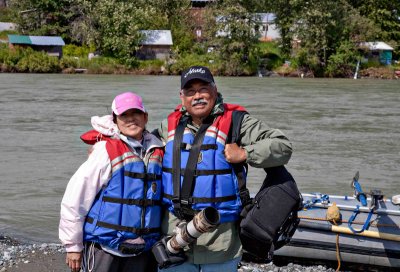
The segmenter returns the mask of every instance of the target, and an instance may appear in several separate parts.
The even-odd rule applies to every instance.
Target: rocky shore
[[[65,251],[61,244],[51,243],[30,243],[22,242],[7,236],[0,235],[0,272],[19,272],[23,271],[36,272],[42,271],[51,272],[71,272],[65,263]],[[337,262],[333,262],[312,260],[305,261],[295,260],[290,260],[286,258],[275,256],[273,262],[267,263],[258,263],[250,261],[245,255],[237,272],[329,272],[336,272]],[[342,263],[340,271],[374,271],[378,272],[395,271],[394,268],[365,266],[366,265],[346,264]]]
[[[23,243],[9,237],[0,235],[0,272],[28,271],[30,272],[49,271],[69,271],[69,270],[65,263],[65,253],[64,249],[60,244],[48,243],[31,244],[27,243]],[[260,272],[264,271],[273,272],[308,272],[325,271],[332,272],[336,270],[323,265],[302,265],[291,263],[280,265],[273,263],[255,263],[247,261],[243,261],[240,268],[237,270],[240,272]]]
[[[7,236],[0,235],[0,272],[19,272],[23,271],[36,272],[42,271],[51,272],[71,272],[65,263],[65,251],[61,244],[49,243],[28,243],[22,242]],[[337,262],[330,261],[306,260],[301,261],[296,259],[291,260],[283,257],[275,256],[273,262],[267,263],[262,263],[250,261],[245,255],[237,272],[329,272],[335,272],[337,267]],[[376,272],[399,271],[394,268],[382,267],[378,267],[356,264],[346,264],[342,263],[339,271],[374,271]]]

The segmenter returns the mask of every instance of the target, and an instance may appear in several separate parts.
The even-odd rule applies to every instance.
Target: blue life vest
[[[242,206],[239,192],[240,188],[236,174],[231,164],[227,162],[223,153],[225,146],[231,127],[233,111],[245,111],[244,108],[236,105],[224,104],[224,113],[216,117],[212,124],[207,128],[202,142],[195,169],[190,170],[194,172],[193,185],[190,197],[187,199],[182,199],[182,192],[185,169],[188,162],[191,147],[196,144],[194,141],[195,137],[189,128],[185,127],[181,143],[177,143],[175,136],[179,123],[183,117],[179,109],[169,115],[168,120],[168,136],[163,163],[163,173],[162,180],[164,193],[163,196],[163,203],[167,205],[169,211],[180,217],[180,210],[183,209],[185,213],[188,207],[194,213],[212,205],[219,211],[221,218],[220,223],[235,221],[238,219]],[[174,165],[174,148],[175,144],[180,145],[180,169]],[[180,171],[180,188],[174,183],[174,175]]]
[[[161,216],[161,176],[162,170],[161,163],[163,155],[163,150],[157,147],[150,156],[147,168],[142,159],[128,149],[126,144],[119,140],[107,139],[106,147],[112,166],[112,175],[106,187],[99,192],[87,216],[84,228],[84,241],[92,241],[110,247],[114,249],[118,249],[120,243],[128,239],[134,239],[140,236],[145,240],[146,244],[145,250],[149,250],[159,237]]]

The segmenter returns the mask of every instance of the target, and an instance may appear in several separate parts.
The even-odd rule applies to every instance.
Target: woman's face
[[[142,138],[143,132],[148,121],[148,114],[136,109],[131,109],[126,111],[120,115],[117,116],[116,121],[118,128],[123,135],[128,136],[135,139],[136,140],[141,140]]]

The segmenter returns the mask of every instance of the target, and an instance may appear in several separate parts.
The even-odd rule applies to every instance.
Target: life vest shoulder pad
[[[109,136],[107,136],[95,130],[89,130],[81,135],[80,138],[83,142],[90,145],[94,145],[96,143],[100,141],[106,141],[111,139],[111,137]]]
[[[178,105],[175,109],[168,117],[168,131],[170,131],[176,128],[179,121],[182,116],[182,112],[180,110],[182,107],[182,105]],[[235,111],[240,111],[247,112],[247,110],[243,107],[239,105],[234,104],[230,104],[224,103],[224,109],[226,113],[229,112],[230,112],[225,118],[231,119],[231,112]]]

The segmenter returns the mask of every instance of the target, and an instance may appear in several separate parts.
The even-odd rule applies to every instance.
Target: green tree
[[[347,0],[351,5],[358,10],[361,15],[370,19],[379,27],[381,31],[376,35],[375,39],[380,39],[386,41],[393,41],[400,42],[400,1],[386,0],[381,0],[377,1],[373,0],[365,0],[361,1],[357,0]]]
[[[356,64],[359,59],[359,53],[357,47],[357,45],[353,43],[348,41],[343,41],[337,49],[336,52],[329,57],[326,70],[325,72],[327,76],[334,77],[353,77],[356,65]]]
[[[67,42],[71,41],[70,23],[77,17],[77,7],[74,0],[12,0],[10,3],[11,8],[15,11],[16,16],[16,20],[22,33],[37,35],[61,35]]]
[[[135,54],[142,39],[140,30],[153,29],[163,25],[165,18],[158,15],[156,9],[150,6],[143,0],[136,1],[116,0],[76,0],[79,5],[81,16],[74,22],[73,33],[77,37],[86,45],[94,45],[103,55],[116,57],[129,66],[135,66],[137,63],[135,58]]]
[[[375,36],[370,39],[373,41],[380,40],[388,43],[395,48],[394,57],[400,57],[400,1],[384,0],[377,1],[371,0],[360,1],[358,0],[348,0],[349,3],[363,16],[373,21],[376,27],[378,27],[380,31],[377,32]]]
[[[218,57],[223,61],[225,67],[223,68],[225,74],[234,75],[239,75],[254,72],[254,65],[257,65],[256,58],[257,47],[259,34],[255,31],[256,27],[259,23],[259,19],[240,4],[240,1],[230,0],[225,0],[217,4],[213,9],[209,16],[207,24],[208,28],[206,31],[209,44],[215,46],[218,53]]]
[[[167,29],[171,30],[172,35],[174,44],[173,47],[177,53],[186,51],[189,52],[193,47],[195,43],[195,24],[190,12],[191,2],[190,0],[149,0],[147,4],[155,8],[158,18],[165,18],[164,23],[161,27],[163,29]]]
[[[296,33],[292,30],[295,23],[299,21],[301,17],[301,7],[305,1],[299,0],[277,0],[275,1],[259,1],[262,3],[259,9],[272,12],[276,15],[275,23],[278,27],[281,37],[280,41],[281,45],[281,52],[285,58],[289,58],[292,51],[292,43]]]
[[[280,29],[282,37],[282,52],[285,54],[292,52],[292,45],[294,40],[298,42],[297,46],[301,48],[298,52],[297,61],[300,66],[311,70],[315,75],[319,76],[323,75],[326,68],[327,62],[331,55],[336,54],[337,49],[345,42],[350,42],[355,44],[372,36],[376,33],[376,29],[370,21],[362,16],[344,0],[279,0],[269,4],[269,8],[276,12],[277,17],[276,23]]]
[[[113,56],[125,61],[125,63],[132,65],[136,64],[135,57],[135,53],[138,48],[143,37],[142,37],[139,30],[147,30],[168,29],[172,30],[174,45],[185,45],[182,47],[190,48],[193,37],[187,25],[188,17],[185,16],[190,4],[190,0],[179,0],[175,1],[169,0],[140,0],[136,1],[118,0],[76,0],[79,4],[80,12],[81,16],[73,23],[74,35],[83,43],[89,45],[94,44],[96,48],[106,55]]]

